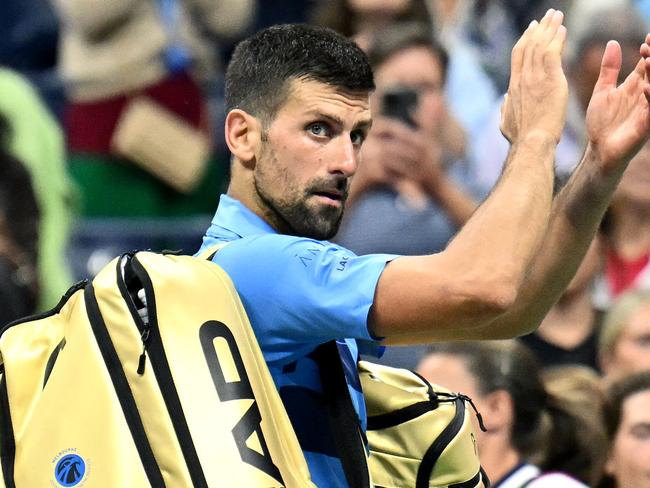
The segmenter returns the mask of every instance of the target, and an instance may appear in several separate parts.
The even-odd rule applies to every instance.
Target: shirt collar
[[[217,236],[223,235],[225,230],[227,234],[234,234],[240,238],[252,235],[261,234],[276,234],[277,232],[265,221],[253,212],[239,201],[225,194],[221,194],[219,204],[208,233]]]

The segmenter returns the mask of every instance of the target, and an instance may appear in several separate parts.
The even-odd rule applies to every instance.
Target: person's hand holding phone
[[[424,134],[422,130],[411,128],[404,123],[389,117],[379,116],[375,121],[369,137],[362,150],[363,157],[360,173],[368,172],[371,178],[375,178],[375,183],[386,184],[394,188],[398,186],[399,182],[406,180],[415,183],[428,193],[438,184],[444,173],[441,163],[442,150],[439,141],[432,140],[430,135]]]

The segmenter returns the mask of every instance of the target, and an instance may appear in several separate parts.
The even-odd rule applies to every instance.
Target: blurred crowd
[[[223,140],[223,69],[236,42],[259,28],[278,23],[309,22],[329,27],[355,39],[370,57],[377,87],[370,100],[375,123],[363,149],[363,163],[354,179],[343,224],[335,240],[357,253],[427,254],[441,251],[497,182],[509,147],[499,130],[500,105],[508,84],[510,48],[529,23],[551,6],[565,11],[569,35],[564,64],[571,91],[567,123],[556,154],[556,183],[559,190],[579,160],[585,144],[584,116],[607,40],[616,38],[623,48],[623,73],[629,73],[639,57],[638,48],[650,26],[650,0],[308,0],[4,0],[0,24],[0,234],[0,323],[50,308],[73,281],[91,276],[118,253],[137,248],[196,250],[228,180],[229,156]],[[388,349],[381,361],[418,370],[433,382],[470,394],[483,414],[488,432],[478,432],[477,445],[489,477],[513,488],[520,473],[534,471],[538,486],[650,487],[650,147],[644,147],[628,168],[599,232],[574,280],[535,333],[506,343],[472,343]]]

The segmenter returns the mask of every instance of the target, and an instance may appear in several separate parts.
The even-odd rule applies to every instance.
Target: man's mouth
[[[312,193],[327,204],[340,206],[347,196],[346,192],[338,190],[332,189],[327,190],[315,191]]]

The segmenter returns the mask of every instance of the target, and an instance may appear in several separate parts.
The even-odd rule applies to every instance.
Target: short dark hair
[[[288,96],[289,82],[294,79],[316,80],[351,92],[369,92],[374,90],[374,78],[366,56],[355,43],[330,29],[304,24],[286,24],[269,27],[241,42],[234,51],[226,73],[225,102],[227,111],[238,108],[266,120],[273,118]]]
[[[430,26],[421,22],[398,22],[390,26],[375,34],[368,50],[368,56],[371,67],[375,70],[381,65],[394,55],[404,50],[415,47],[423,47],[427,48],[439,59],[441,66],[443,79],[445,78],[449,61],[448,53],[435,37]]]

